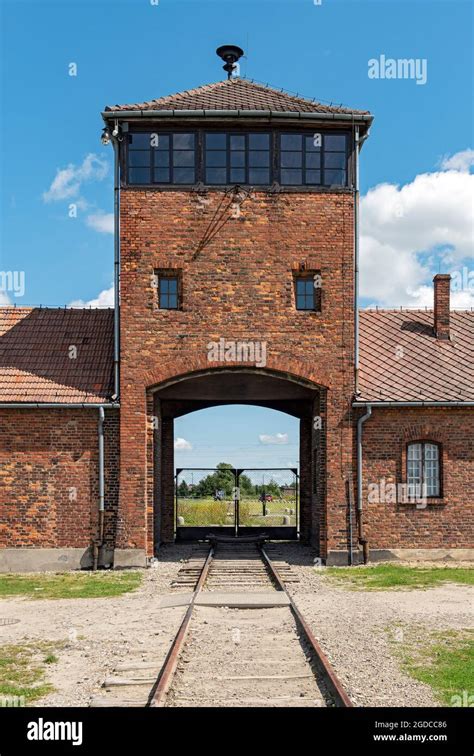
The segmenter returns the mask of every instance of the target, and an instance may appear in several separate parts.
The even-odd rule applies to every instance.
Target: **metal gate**
[[[284,540],[297,539],[299,534],[299,476],[297,468],[235,468],[229,465],[216,468],[177,468],[175,478],[175,490],[176,540],[196,540],[212,533],[231,536],[267,534],[272,540]]]

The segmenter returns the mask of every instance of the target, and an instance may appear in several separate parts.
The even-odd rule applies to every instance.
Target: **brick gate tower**
[[[312,543],[328,561],[348,549],[348,500],[354,449],[351,407],[357,376],[356,326],[358,154],[373,119],[368,112],[326,105],[233,76],[232,67],[241,50],[230,47],[224,51],[229,79],[140,104],[109,106],[104,112],[104,141],[113,140],[116,158],[117,273],[120,264],[120,307],[115,309],[121,338],[116,342],[117,392],[120,398],[120,490],[115,564],[142,564],[164,543],[174,539],[173,419],[188,412],[222,403],[253,404],[283,410],[300,419],[301,539]]]

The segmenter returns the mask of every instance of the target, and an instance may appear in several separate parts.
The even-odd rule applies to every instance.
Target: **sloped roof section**
[[[303,97],[291,95],[282,91],[242,78],[235,78],[201,86],[197,88],[141,103],[107,106],[105,111],[112,111],[201,110],[239,110],[283,112],[370,115],[368,111],[357,110],[344,107],[323,104]]]
[[[357,400],[370,401],[474,401],[474,311],[451,312],[451,341],[442,341],[435,338],[433,326],[433,311],[367,311],[360,311],[360,395]]]
[[[113,309],[57,309],[0,307],[0,402],[92,403],[109,401],[113,392]],[[77,355],[74,359],[71,347],[76,347]]]

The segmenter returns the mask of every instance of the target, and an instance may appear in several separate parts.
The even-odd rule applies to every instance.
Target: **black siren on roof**
[[[227,78],[230,80],[234,71],[235,71],[237,61],[243,56],[244,52],[240,47],[233,45],[223,45],[216,49],[216,54],[226,62],[223,68],[227,73]]]

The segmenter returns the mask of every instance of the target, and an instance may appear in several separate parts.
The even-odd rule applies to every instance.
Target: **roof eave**
[[[369,129],[375,117],[368,113],[336,113],[293,111],[251,110],[208,110],[204,109],[194,110],[149,110],[145,109],[131,110],[116,110],[110,109],[102,112],[102,117],[105,122],[112,120],[133,120],[167,118],[185,119],[194,118],[208,120],[222,118],[234,119],[247,118],[264,118],[272,120],[285,119],[300,120],[316,122],[321,121],[349,122],[363,125]]]

